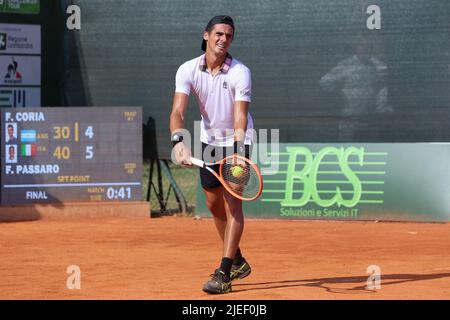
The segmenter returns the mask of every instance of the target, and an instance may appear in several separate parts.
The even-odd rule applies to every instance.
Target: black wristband
[[[171,138],[172,144],[173,142],[173,147],[178,143],[183,141],[183,136],[179,133],[174,133]]]
[[[181,141],[173,141],[172,144],[173,142],[173,147],[176,147],[174,146],[180,142],[183,142]]]
[[[234,141],[233,147],[234,153],[239,155],[241,156],[245,156],[245,146],[243,142],[239,141]]]

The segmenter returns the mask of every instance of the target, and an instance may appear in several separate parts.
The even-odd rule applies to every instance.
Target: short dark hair
[[[233,29],[234,31],[234,22],[232,18],[230,16],[226,15],[219,15],[221,16],[216,16],[212,18],[211,19],[208,23],[205,29],[205,31],[210,32],[213,28],[215,24],[226,24],[230,25]]]

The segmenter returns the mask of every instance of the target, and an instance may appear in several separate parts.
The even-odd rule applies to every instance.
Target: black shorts
[[[218,147],[206,144],[202,142],[202,152],[201,159],[207,163],[213,163],[221,160],[227,156],[233,155],[233,147]],[[207,189],[219,187],[222,185],[217,178],[211,173],[206,169],[200,167],[200,176],[202,188]],[[245,157],[249,159],[251,154],[251,145],[245,145]],[[216,165],[211,167],[216,172],[219,174],[219,169],[220,165]]]

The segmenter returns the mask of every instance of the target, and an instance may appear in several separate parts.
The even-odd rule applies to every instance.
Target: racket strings
[[[225,184],[227,188],[231,189],[235,193],[244,198],[249,199],[254,197],[258,194],[261,184],[258,173],[252,165],[248,164],[244,166],[239,166],[241,170],[234,168],[237,166],[230,163],[223,163],[221,170],[221,174]]]

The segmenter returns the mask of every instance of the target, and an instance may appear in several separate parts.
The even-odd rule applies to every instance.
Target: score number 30
[[[53,152],[53,156],[58,159],[63,159],[65,160],[70,159],[71,153],[71,149],[67,146],[57,146]],[[70,128],[67,126],[60,127],[55,125],[54,130],[54,140],[65,139],[70,139]],[[88,160],[93,159],[94,153],[93,146],[86,146],[86,151],[85,158]],[[84,135],[90,139],[93,139],[94,135],[93,126],[88,126],[85,131]],[[78,135],[78,123],[75,123],[74,130],[74,138],[75,142],[79,142]]]

